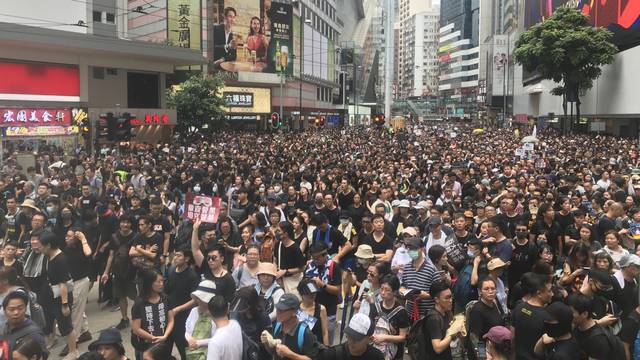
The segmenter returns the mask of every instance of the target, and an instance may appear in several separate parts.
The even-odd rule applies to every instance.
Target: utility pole
[[[279,120],[282,121],[283,117],[283,91],[284,77],[284,73],[281,69],[280,76],[280,103],[279,116]]]
[[[385,38],[385,93],[385,118],[387,122],[391,120],[391,112],[392,90],[394,59],[393,60],[394,44],[394,30],[393,26],[394,12],[394,0],[386,0]]]

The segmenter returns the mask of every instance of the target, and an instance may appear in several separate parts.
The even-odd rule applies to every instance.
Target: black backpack
[[[123,239],[117,234],[112,235],[112,240],[116,245],[113,258],[113,263],[111,268],[111,272],[117,277],[123,279],[129,277],[130,273],[131,262],[129,256],[130,244],[124,243],[128,239]]]
[[[426,324],[426,317],[422,316],[412,325],[406,338],[406,347],[408,351],[409,355],[412,360],[422,360],[427,358],[426,351],[428,338],[427,333],[425,330]]]
[[[591,335],[592,336],[596,336],[601,334],[605,336],[612,350],[611,356],[607,359],[612,360],[626,360],[626,355],[623,342],[608,329],[603,327],[599,325],[595,325],[596,327]]]
[[[242,360],[259,360],[260,354],[260,348],[258,344],[252,339],[243,331],[242,332],[243,355]]]

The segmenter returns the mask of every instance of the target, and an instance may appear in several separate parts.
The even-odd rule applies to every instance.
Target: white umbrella
[[[522,138],[522,142],[525,143],[536,143],[540,141],[534,136],[530,135]]]
[[[50,169],[58,168],[59,169],[66,165],[63,161],[57,161],[49,166],[49,170]]]

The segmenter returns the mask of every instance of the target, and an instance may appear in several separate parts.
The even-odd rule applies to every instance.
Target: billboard
[[[80,101],[80,73],[78,65],[69,65],[40,63],[20,62],[0,61],[0,99],[5,100],[50,101],[61,101],[76,102]]]
[[[492,88],[491,92],[492,96],[500,96],[504,95],[506,74],[508,57],[508,42],[507,35],[494,35],[492,62]]]
[[[167,0],[167,37],[170,43],[183,48],[201,49],[201,11],[200,0]]]
[[[636,1],[620,2],[621,1],[605,0],[597,1],[591,0],[525,0],[525,29],[550,17],[554,10],[563,6],[569,6],[579,9],[583,14],[588,15],[592,25],[606,28],[613,32],[614,36],[612,42],[622,51],[636,46],[640,44],[640,2]]]
[[[293,72],[293,21],[291,5],[267,0],[209,0],[209,25],[207,29],[209,41],[208,54],[211,71],[284,73],[290,76]]]
[[[227,106],[222,108],[228,113],[259,114],[271,113],[271,89],[269,88],[241,87],[231,86],[226,86],[221,89],[222,95],[227,102]]]

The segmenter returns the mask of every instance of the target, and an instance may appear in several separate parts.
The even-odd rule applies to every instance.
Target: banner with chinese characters
[[[0,108],[0,114],[2,114],[2,118],[0,118],[0,126],[28,127],[51,126],[70,126],[71,124],[72,114],[70,109],[40,108]]]
[[[167,32],[168,30],[167,38],[172,45],[192,49],[201,49],[201,0],[167,0]]]
[[[5,128],[5,137],[29,137],[52,136],[58,136],[71,135],[78,134],[79,130],[78,126],[45,126],[37,127],[15,126],[10,126]]]
[[[188,191],[185,198],[185,207],[183,217],[194,221],[199,220],[206,223],[216,223],[219,216],[221,201],[221,197],[214,197],[198,195]]]
[[[228,104],[222,108],[228,113],[257,114],[266,114],[271,112],[271,89],[267,88],[242,87],[230,86],[225,86],[219,90],[220,92]]]

